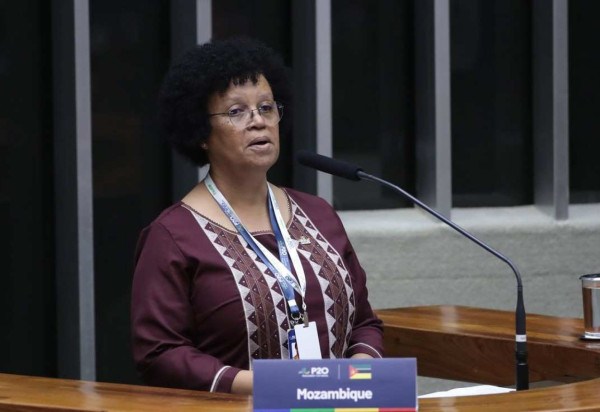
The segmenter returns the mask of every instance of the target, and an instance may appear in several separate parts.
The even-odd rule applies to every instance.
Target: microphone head
[[[359,167],[350,163],[338,160],[311,152],[305,150],[297,151],[296,158],[299,163],[305,166],[310,167],[323,172],[355,181],[361,180],[357,173],[364,170]]]

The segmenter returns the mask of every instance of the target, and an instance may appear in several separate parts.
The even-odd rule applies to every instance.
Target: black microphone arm
[[[305,151],[300,151],[297,156],[298,161],[304,165],[327,173],[332,174],[352,180],[366,180],[379,183],[399,193],[436,218],[449,226],[507,264],[514,272],[517,282],[517,302],[515,314],[515,335],[516,346],[515,350],[516,362],[516,390],[529,390],[529,370],[527,360],[526,317],[521,276],[515,264],[508,258],[471,234],[398,186],[382,179],[364,172],[361,168],[346,162],[339,161],[328,157]]]

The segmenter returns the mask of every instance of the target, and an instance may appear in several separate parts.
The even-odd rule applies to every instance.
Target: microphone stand
[[[398,186],[377,177],[364,172],[358,169],[356,176],[363,180],[373,181],[379,183],[396,191],[427,212],[448,225],[452,228],[478,245],[507,264],[515,274],[517,282],[517,304],[515,313],[516,333],[516,346],[515,350],[516,364],[516,390],[525,390],[529,388],[529,370],[527,360],[526,317],[523,296],[523,288],[520,274],[518,270],[511,260],[502,254],[498,252],[453,222],[431,208]]]

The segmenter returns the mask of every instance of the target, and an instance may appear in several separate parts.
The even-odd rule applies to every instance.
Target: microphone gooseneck
[[[515,314],[515,335],[516,346],[515,350],[516,364],[516,390],[529,389],[529,375],[526,332],[526,314],[524,305],[522,281],[521,276],[515,264],[508,258],[471,234],[398,186],[380,178],[366,173],[358,166],[306,151],[298,152],[297,158],[301,164],[311,167],[323,172],[356,181],[365,180],[376,182],[390,188],[399,193],[430,214],[504,262],[511,268],[515,275],[517,283],[517,302]]]

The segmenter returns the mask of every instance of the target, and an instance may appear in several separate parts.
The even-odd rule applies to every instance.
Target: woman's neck
[[[246,173],[242,176],[228,173],[224,173],[217,170],[211,170],[210,175],[219,190],[227,200],[234,210],[253,208],[265,208],[268,190],[266,173]]]

